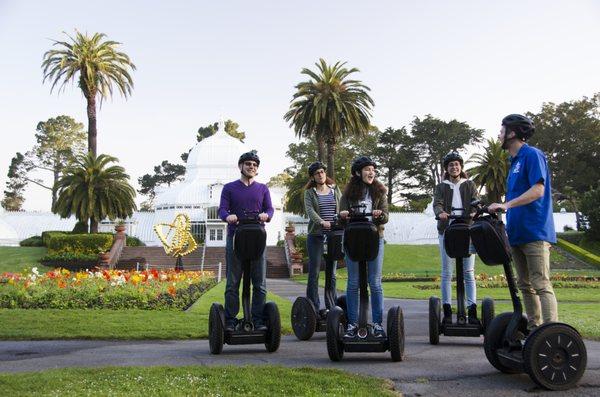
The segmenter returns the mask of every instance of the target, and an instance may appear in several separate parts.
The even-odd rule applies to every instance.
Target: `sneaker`
[[[452,324],[452,309],[450,304],[443,304],[443,318],[442,323],[447,324]]]
[[[254,323],[254,330],[257,331],[267,331],[267,327],[264,323],[256,321]]]
[[[352,338],[356,337],[356,333],[358,328],[357,324],[348,324],[346,332],[344,335],[344,338]]]
[[[385,338],[386,336],[383,326],[379,323],[375,323],[373,326],[373,336],[376,338]]]
[[[236,324],[231,322],[227,322],[225,326],[225,331],[228,332],[234,332]]]
[[[479,321],[477,317],[477,305],[475,304],[473,304],[468,307],[468,323],[471,324],[479,324]]]

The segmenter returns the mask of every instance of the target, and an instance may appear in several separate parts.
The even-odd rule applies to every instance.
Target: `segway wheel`
[[[347,310],[346,295],[340,295],[336,300],[336,305],[341,308],[344,312],[344,314]]]
[[[219,354],[223,351],[224,338],[223,309],[222,305],[214,302],[211,306],[209,314],[209,346],[211,354]]]
[[[265,337],[265,346],[267,351],[271,353],[277,351],[280,345],[281,335],[281,325],[280,314],[277,305],[273,302],[267,302],[264,307],[263,312],[264,317],[266,322],[267,329]]]
[[[540,386],[550,390],[566,390],[572,388],[581,378],[586,369],[587,361],[587,351],[580,334],[572,327],[563,323],[547,323],[535,329],[526,340],[523,351],[524,367],[526,372],[534,382]]]
[[[441,332],[441,302],[439,298],[433,296],[429,298],[429,338],[430,344],[435,345],[439,344],[439,336]]]
[[[485,354],[490,364],[503,373],[511,374],[522,373],[519,369],[503,365],[498,356],[498,350],[503,346],[503,342],[505,331],[509,324],[513,314],[512,312],[507,312],[499,315],[492,320],[487,329],[484,338],[484,348]],[[523,335],[527,335],[527,320],[524,315],[519,325],[519,330]]]
[[[346,324],[344,312],[338,307],[334,307],[327,315],[327,325],[326,334],[328,355],[332,361],[339,361],[343,358],[344,352],[344,346],[342,339]]]
[[[398,306],[393,306],[388,312],[387,326],[389,346],[393,362],[403,361],[404,355],[405,338],[403,314],[402,309]]]
[[[291,312],[291,322],[294,333],[299,340],[307,340],[311,338],[316,330],[317,320],[314,306],[310,300],[304,297],[298,297],[293,304]]]
[[[485,333],[488,327],[492,321],[495,315],[494,300],[489,297],[485,297],[482,302],[482,316],[481,314],[483,333]]]

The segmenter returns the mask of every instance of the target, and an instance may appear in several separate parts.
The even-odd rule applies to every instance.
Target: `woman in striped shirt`
[[[324,240],[323,231],[330,229],[335,216],[339,209],[339,202],[341,195],[339,188],[335,185],[333,180],[326,175],[326,166],[320,162],[314,162],[308,167],[309,180],[305,187],[304,202],[305,212],[309,219],[307,241],[307,250],[309,258],[309,275],[307,287],[307,297],[314,305],[316,310],[323,316],[324,310],[320,310],[320,303],[318,291],[318,281],[323,253],[323,248]],[[332,278],[332,286],[335,290],[335,262],[334,264],[334,274]]]

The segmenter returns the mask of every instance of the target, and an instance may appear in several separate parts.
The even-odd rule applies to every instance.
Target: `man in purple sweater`
[[[242,265],[235,255],[233,248],[233,238],[238,220],[244,218],[244,211],[258,211],[260,221],[265,222],[270,220],[274,212],[268,187],[254,180],[261,161],[254,150],[241,155],[238,161],[238,166],[241,173],[240,179],[226,184],[223,188],[220,201],[219,212],[219,217],[228,224],[228,230],[226,244],[226,269],[225,312],[226,330],[233,331],[237,323],[236,317],[239,311],[239,288],[242,277]],[[252,320],[256,330],[266,330],[262,313],[266,297],[266,249],[261,258],[251,263],[252,297]]]

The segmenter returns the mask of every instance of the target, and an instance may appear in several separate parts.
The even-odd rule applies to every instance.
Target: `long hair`
[[[344,190],[344,195],[351,201],[355,202],[361,200],[365,195],[365,188],[369,188],[369,193],[374,203],[382,197],[386,195],[387,189],[381,182],[376,179],[374,179],[372,184],[370,185],[365,184],[359,176],[353,175]]]
[[[307,190],[313,188],[317,186],[316,182],[315,182],[313,177],[310,177],[308,181],[305,186],[306,191]],[[328,175],[326,178],[325,184],[331,186],[335,184],[335,181],[331,178]]]

